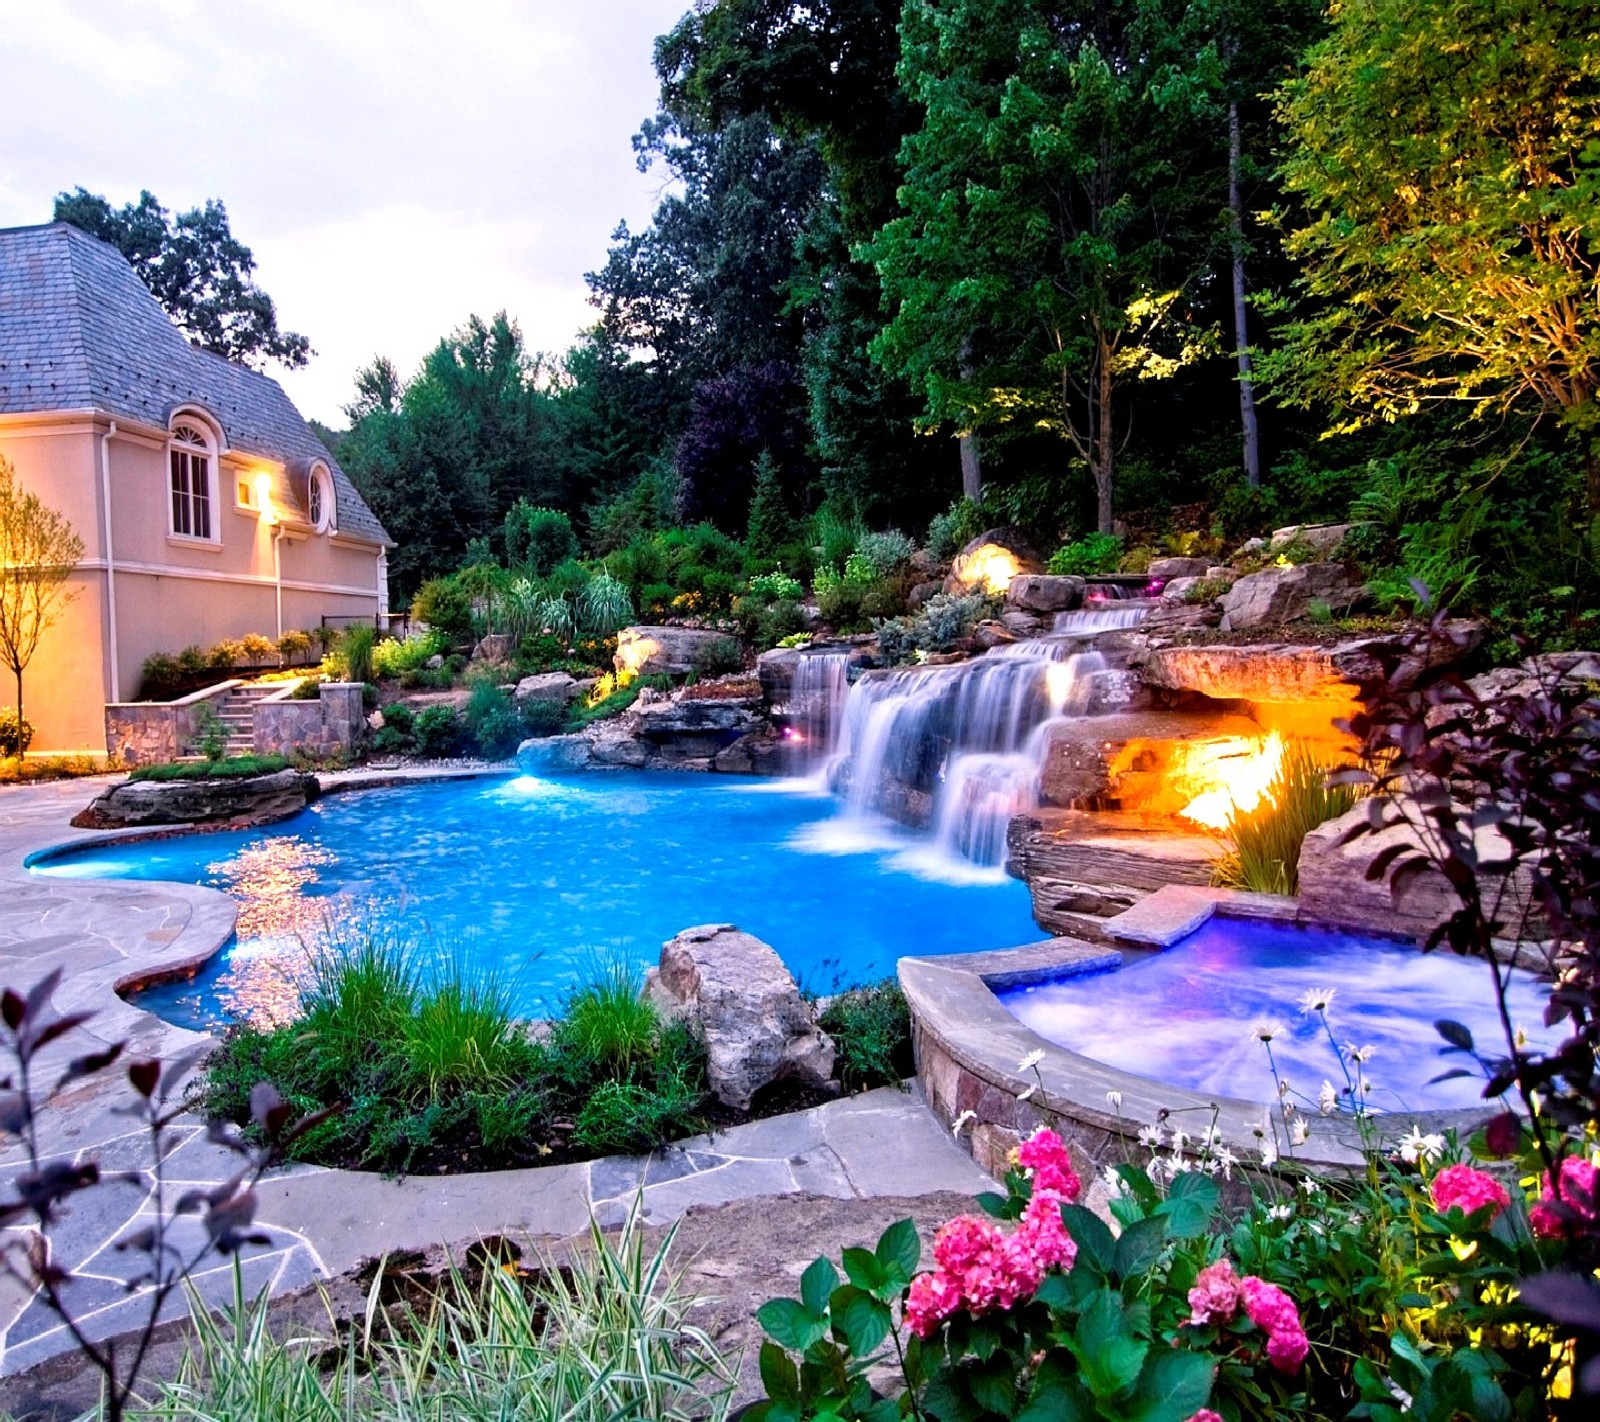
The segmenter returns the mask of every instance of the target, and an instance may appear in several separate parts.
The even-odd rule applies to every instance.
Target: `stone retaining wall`
[[[223,696],[237,684],[237,680],[229,680],[171,702],[111,703],[105,709],[107,757],[112,766],[131,767],[172,762],[186,753],[195,734],[198,708],[203,703]]]
[[[293,700],[289,690],[256,703],[252,715],[253,749],[258,755],[303,753],[321,759],[355,753],[365,724],[360,683],[323,683],[316,700]]]

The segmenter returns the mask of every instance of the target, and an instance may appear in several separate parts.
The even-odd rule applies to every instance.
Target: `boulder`
[[[633,626],[620,630],[614,664],[619,673],[670,675],[685,676],[694,672],[704,672],[724,654],[732,640],[727,634],[710,630],[679,627]]]
[[[1310,563],[1297,566],[1273,567],[1239,578],[1223,599],[1223,630],[1245,631],[1282,624],[1306,616],[1313,601],[1325,601],[1340,611],[1356,600],[1359,592],[1350,586],[1344,567],[1335,563]]]
[[[426,664],[427,669],[432,670],[439,670],[443,668],[445,664],[445,656],[441,653],[436,653],[428,658]]]
[[[1211,565],[1206,568],[1204,575],[1205,581],[1226,583],[1230,587],[1239,580],[1240,575],[1238,571],[1227,565]]]
[[[914,584],[907,596],[907,604],[910,611],[919,610],[932,598],[944,590],[944,582],[931,580]]]
[[[1008,607],[1030,613],[1049,614],[1076,609],[1082,605],[1085,589],[1085,580],[1078,576],[1041,574],[1022,574],[1011,580],[1005,595]]]
[[[1344,523],[1340,524],[1310,524],[1289,526],[1274,531],[1268,544],[1269,550],[1278,550],[1297,542],[1310,547],[1320,553],[1331,553],[1342,545],[1350,532],[1357,525]]]
[[[1002,613],[1000,620],[1003,626],[1016,637],[1023,638],[1038,636],[1046,629],[1042,619],[1030,613],[1017,610],[1009,610]]]
[[[504,662],[509,660],[516,645],[516,639],[509,634],[489,634],[482,638],[473,650],[472,661]]]
[[[117,827],[217,823],[241,826],[265,823],[293,815],[317,798],[321,790],[316,776],[287,769],[272,774],[239,778],[161,781],[132,779],[104,790],[76,820],[89,827]]]
[[[1174,556],[1153,560],[1146,571],[1149,578],[1153,580],[1168,580],[1180,578],[1197,578],[1205,575],[1209,564],[1209,559],[1201,557],[1178,557]]]
[[[1580,692],[1600,684],[1600,652],[1573,651],[1533,656],[1516,665],[1497,667],[1469,680],[1468,686],[1487,703],[1507,696],[1525,696],[1538,690],[1553,688],[1559,692]]]
[[[1166,582],[1161,593],[1161,601],[1166,604],[1180,604],[1185,602],[1188,591],[1203,581],[1200,577],[1193,575],[1175,576]]]
[[[978,651],[986,651],[998,646],[1010,645],[1016,642],[1017,638],[1002,622],[992,619],[987,619],[977,624],[971,635],[972,644]]]
[[[831,1040],[817,1027],[813,1010],[800,993],[791,974],[771,947],[731,925],[703,925],[681,932],[663,946],[659,966],[647,975],[645,993],[666,1016],[691,1022],[707,1043],[709,1084],[721,1102],[737,1110],[747,1110],[757,1092],[775,1080],[792,1078],[813,1086],[825,1086],[831,1081],[835,1052]]]
[[[555,701],[565,704],[580,695],[577,680],[565,672],[553,672],[525,677],[516,684],[513,693],[513,700],[519,704],[535,701]]]
[[[981,589],[995,595],[1005,594],[1015,576],[1027,573],[1043,573],[1044,565],[1023,532],[1011,525],[988,529],[969,542],[954,559],[944,585],[946,591],[959,592]]]
[[[767,729],[747,733],[718,752],[713,759],[712,768],[719,773],[733,774],[778,776],[790,773],[792,767],[787,745],[780,737]]]
[[[1168,772],[1189,742],[1235,738],[1258,739],[1263,728],[1248,717],[1222,711],[1205,713],[1150,711],[1067,718],[1051,726],[1046,736],[1039,777],[1039,793],[1043,804],[1065,808],[1129,804],[1157,818],[1174,816],[1193,796],[1170,783]]]
[[[728,700],[695,700],[677,697],[646,701],[642,698],[630,715],[631,727],[637,735],[658,739],[686,735],[741,734],[753,727],[758,718],[747,706]]]
[[[1148,684],[1165,690],[1196,692],[1213,699],[1241,699],[1256,702],[1322,701],[1346,705],[1383,684],[1388,666],[1393,665],[1400,689],[1411,685],[1469,655],[1483,638],[1483,625],[1461,619],[1446,625],[1443,637],[1431,643],[1425,632],[1411,631],[1348,638],[1328,646],[1287,644],[1152,646],[1137,655],[1136,662]],[[1154,614],[1143,627],[1151,637],[1158,630]]]

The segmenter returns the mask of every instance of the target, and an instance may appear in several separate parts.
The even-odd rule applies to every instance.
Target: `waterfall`
[[[946,666],[917,666],[870,672],[849,686],[846,653],[824,652],[801,658],[796,671],[790,714],[812,746],[808,760],[818,780],[837,791],[843,802],[831,844],[861,847],[884,818],[927,828],[932,860],[998,869],[1005,862],[1007,829],[1013,817],[1037,807],[1039,777],[1052,728],[1063,719],[1092,714],[1120,673],[1091,644],[1097,634],[1138,625],[1152,604],[1132,601],[1059,614],[1053,635],[1000,646],[973,660]]]

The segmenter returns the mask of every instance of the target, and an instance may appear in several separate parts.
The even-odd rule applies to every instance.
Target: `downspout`
[[[281,526],[274,526],[273,536],[274,573],[277,636],[280,641],[284,634],[282,598],[281,545],[283,530]]]
[[[111,488],[109,458],[109,442],[118,432],[117,421],[111,420],[102,438],[101,462],[103,527],[106,569],[108,645],[110,669],[110,703],[115,704],[121,702],[114,558],[111,507]]]

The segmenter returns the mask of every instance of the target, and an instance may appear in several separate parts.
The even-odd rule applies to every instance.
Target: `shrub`
[[[955,594],[939,593],[930,598],[917,613],[912,621],[913,632],[919,649],[930,652],[951,651],[989,611],[989,600],[981,593]]]
[[[864,553],[857,551],[850,554],[845,561],[843,576],[843,581],[847,584],[862,588],[872,585],[877,579],[879,574],[873,563]]]
[[[141,668],[141,694],[148,698],[165,695],[177,683],[183,672],[178,658],[164,653],[154,653],[145,659]]]
[[[1160,554],[1160,550],[1150,544],[1142,544],[1128,550],[1121,556],[1117,564],[1116,571],[1128,574],[1142,574],[1147,573],[1151,565]]]
[[[588,581],[578,597],[576,623],[579,631],[592,636],[610,636],[633,621],[634,610],[627,586],[620,580],[603,571]]]
[[[35,731],[33,725],[23,718],[20,722],[15,708],[0,708],[0,757],[19,757],[25,754],[34,737]]]
[[[804,633],[808,625],[804,612],[797,602],[790,600],[778,600],[761,609],[750,622],[749,634],[753,643],[762,649],[781,644],[787,639]]]
[[[703,675],[712,676],[742,669],[744,662],[744,655],[737,641],[730,637],[720,637],[696,649],[692,658],[696,671]]]
[[[306,631],[290,630],[278,639],[276,646],[278,653],[286,664],[292,664],[298,658],[306,656],[309,652],[312,642],[310,635]]]
[[[201,762],[187,761],[154,764],[137,767],[129,772],[129,779],[165,782],[210,779],[238,779],[278,773],[289,767],[289,760],[281,755],[249,755],[209,760]]]
[[[205,671],[211,666],[205,649],[191,645],[180,652],[176,659],[179,670],[185,674],[193,674]]]
[[[642,986],[635,972],[620,962],[601,967],[590,982],[568,998],[554,1040],[580,1053],[596,1065],[609,1071],[621,1071],[652,1054],[662,1030],[662,1022],[653,1004],[642,995]]]
[[[776,570],[751,578],[747,586],[747,595],[764,603],[781,600],[798,601],[803,595],[804,590],[799,580],[787,574],[780,567]]]
[[[274,640],[259,633],[249,633],[240,640],[245,659],[253,665],[259,665],[267,662],[275,657],[278,651],[277,645]]]
[[[395,678],[407,671],[423,669],[434,656],[441,655],[448,648],[445,639],[437,632],[431,631],[399,641],[391,637],[376,641],[372,649],[371,662],[372,671],[378,677]]]
[[[207,669],[224,670],[232,669],[245,658],[245,648],[243,642],[232,639],[224,639],[213,646],[206,654]]]
[[[882,620],[873,625],[877,636],[879,658],[885,665],[892,666],[905,664],[913,659],[918,648],[910,619],[902,617]]]
[[[861,584],[849,583],[830,569],[824,568],[816,574],[814,589],[819,612],[825,621],[839,629],[848,629],[858,625],[861,619],[861,605],[864,589]]]
[[[528,567],[539,577],[545,577],[560,564],[570,559],[576,559],[581,551],[577,537],[566,514],[557,510],[534,506],[520,498],[507,512],[504,522],[504,535],[507,564],[512,567]]]
[[[472,600],[466,590],[454,579],[433,579],[424,583],[414,597],[410,616],[441,635],[453,646],[468,641],[472,634]]]
[[[670,526],[673,521],[677,499],[676,476],[670,468],[652,467],[640,473],[628,490],[609,502],[596,507],[590,514],[591,539],[597,554],[609,554]]]
[[[225,753],[228,735],[228,729],[211,701],[202,701],[195,708],[191,745],[210,762],[220,761]]]
[[[859,539],[855,553],[866,561],[878,578],[885,578],[908,563],[916,550],[914,542],[899,530],[892,530],[865,534]]]
[[[418,712],[412,725],[416,752],[419,756],[431,758],[447,757],[455,753],[461,739],[461,725],[454,708],[440,705],[427,707]]]
[[[935,517],[930,524],[926,541],[927,550],[936,559],[949,560],[965,545],[988,527],[991,521],[981,506],[963,497],[944,513]]]
[[[823,566],[834,567],[842,565],[855,549],[863,531],[857,521],[845,517],[829,504],[825,504],[811,519],[812,542],[818,562]]]
[[[570,716],[565,701],[549,698],[537,698],[524,702],[520,713],[522,725],[528,737],[543,738],[558,734],[565,730]]]
[[[878,579],[863,590],[860,600],[861,615],[869,619],[876,619],[896,616],[906,611],[906,590],[902,577],[892,576]]]
[[[1267,893],[1292,895],[1298,892],[1298,862],[1304,839],[1311,830],[1354,807],[1358,793],[1350,786],[1326,784],[1333,768],[1319,761],[1310,749],[1299,743],[1287,747],[1280,767],[1259,804],[1249,811],[1234,810],[1223,833],[1231,846],[1214,868],[1215,883]]]
[[[348,682],[367,683],[373,679],[376,633],[373,627],[357,623],[343,630],[335,644],[331,655],[333,666],[337,679]]]
[[[498,760],[512,753],[523,737],[523,725],[510,696],[490,679],[481,679],[472,686],[463,718],[467,730],[486,759]]]
[[[1048,569],[1051,574],[1089,576],[1108,574],[1117,570],[1122,554],[1122,538],[1097,532],[1062,547],[1049,560]]]
[[[879,984],[849,990],[832,996],[819,1015],[819,1025],[834,1041],[837,1052],[835,1072],[842,1084],[850,1091],[898,1083],[916,1072],[911,1047],[909,1010],[902,991],[892,978]]]

